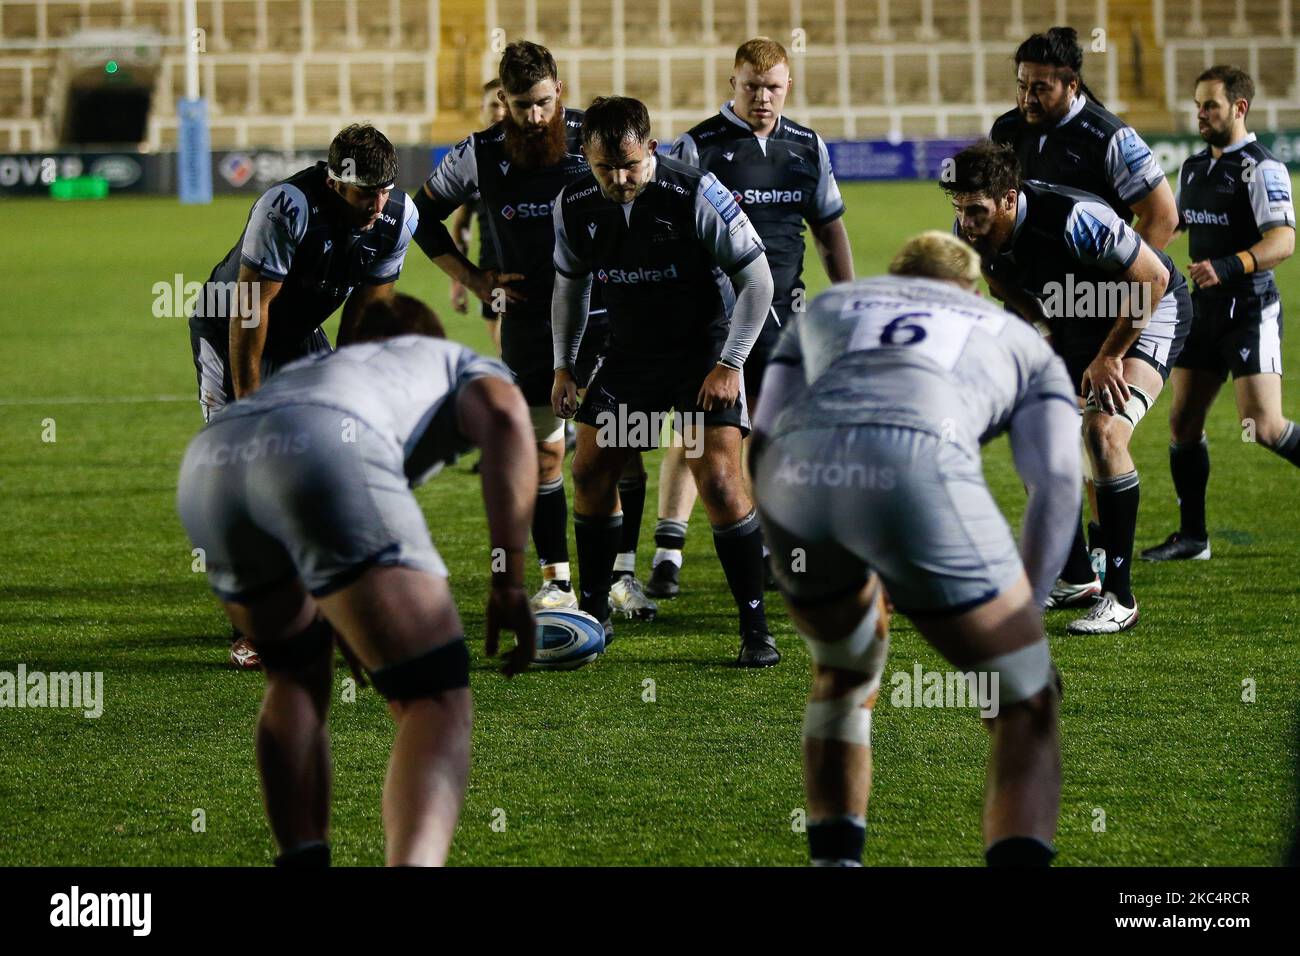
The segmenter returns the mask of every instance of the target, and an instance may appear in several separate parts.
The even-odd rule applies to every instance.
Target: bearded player
[[[1179,203],[1190,243],[1193,316],[1191,332],[1172,374],[1170,466],[1180,509],[1180,527],[1162,543],[1142,552],[1142,558],[1155,561],[1209,559],[1211,551],[1206,521],[1206,491],[1210,469],[1208,442],[1204,430],[1205,420],[1223,382],[1231,372],[1239,418],[1253,423],[1255,440],[1293,465],[1300,465],[1300,429],[1282,413],[1281,378],[1282,305],[1273,270],[1295,252],[1295,220],[1289,171],[1246,130],[1246,119],[1255,90],[1251,76],[1233,66],[1217,65],[1207,70],[1196,79],[1195,96],[1200,132],[1208,147],[1186,160],[1180,173]]]
[[[538,444],[539,482],[532,537],[542,572],[542,588],[532,597],[534,609],[576,607],[578,602],[571,586],[567,534],[568,512],[562,468],[565,451],[564,425],[551,406],[551,291],[553,286],[551,204],[562,187],[590,172],[580,150],[581,111],[564,108],[555,60],[545,47],[524,40],[508,45],[499,64],[499,96],[507,110],[501,122],[454,145],[414,199],[423,221],[414,239],[434,263],[501,314],[501,357],[516,377],[531,410]],[[457,248],[442,221],[477,196],[487,211],[500,270],[475,266]],[[603,307],[592,304],[592,330],[574,368],[584,386],[603,340]],[[638,616],[653,618],[655,607],[649,601],[634,609]],[[643,474],[638,457],[628,468]]]

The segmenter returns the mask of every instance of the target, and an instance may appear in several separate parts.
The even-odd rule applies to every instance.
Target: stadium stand
[[[320,146],[345,122],[364,117],[385,128],[396,143],[452,141],[475,121],[479,84],[494,71],[497,52],[508,40],[526,35],[552,47],[560,64],[569,104],[580,105],[598,93],[625,92],[649,103],[660,139],[672,138],[726,98],[733,51],[740,40],[760,33],[779,37],[796,56],[791,112],[831,137],[967,135],[985,130],[1010,103],[1013,91],[1011,57],[1023,36],[1059,22],[1076,25],[1088,51],[1087,79],[1109,105],[1146,129],[1188,128],[1190,81],[1210,62],[1238,62],[1257,78],[1262,125],[1300,127],[1300,48],[1293,39],[1296,0],[1057,0],[1044,4],[1014,0],[638,0],[200,0],[201,90],[209,101],[213,148]],[[146,147],[163,150],[176,144],[175,102],[184,90],[181,0],[23,0],[0,4],[0,143],[12,150],[52,148],[59,143],[68,87],[116,56],[153,88]]]

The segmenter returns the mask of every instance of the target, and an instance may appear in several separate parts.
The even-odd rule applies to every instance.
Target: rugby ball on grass
[[[535,658],[532,667],[538,669],[566,670],[579,668],[591,662],[603,652],[605,644],[603,625],[592,616],[575,608],[540,611],[536,616],[537,628],[537,640]]]

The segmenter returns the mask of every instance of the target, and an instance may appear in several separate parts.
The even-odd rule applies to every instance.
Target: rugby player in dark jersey
[[[669,155],[713,174],[729,189],[763,240],[774,283],[773,306],[744,368],[748,406],[754,409],[769,356],[782,327],[795,319],[803,307],[804,224],[808,225],[819,258],[831,283],[853,279],[852,251],[842,218],[845,208],[831,168],[827,147],[818,134],[783,115],[784,104],[793,82],[785,48],[773,39],[758,36],[737,48],[731,82],[735,97],[708,119],[678,137]],[[678,593],[682,551],[697,493],[679,445],[666,449],[661,467],[656,545],[652,574],[646,590],[653,597],[673,597]],[[634,554],[620,553],[615,573],[633,571]]]
[[[495,245],[490,235],[491,221],[490,213],[479,196],[475,201],[462,205],[453,216],[450,233],[460,253],[469,258],[473,222],[477,221],[479,241],[476,262],[479,268],[492,271],[498,267]],[[500,78],[493,78],[484,84],[480,116],[483,128],[492,127],[503,120],[507,112],[504,99],[496,94],[501,88]],[[480,301],[479,308],[498,354],[500,350],[500,317],[492,308],[490,303]],[[469,292],[463,284],[452,279],[450,294],[453,310],[460,314],[468,314]]]
[[[1178,222],[1175,200],[1164,174],[1141,135],[1104,107],[1082,78],[1083,52],[1073,28],[1059,27],[1028,37],[1016,51],[1017,106],[995,120],[989,135],[993,141],[1010,145],[1016,152],[1022,177],[1073,187],[1099,196],[1152,247],[1162,250],[1172,238]],[[1101,581],[1090,560],[1090,549],[1080,521],[1066,564],[1049,600],[1049,607],[1087,606],[1101,591]],[[1094,517],[1098,510],[1091,477],[1084,475]],[[1101,559],[1096,522],[1090,524],[1093,552]]]
[[[616,483],[630,454],[657,444],[666,411],[674,409],[675,434],[687,445],[686,455],[713,526],[715,546],[741,617],[740,666],[769,667],[780,660],[764,611],[761,531],[740,465],[741,439],[750,429],[741,370],[771,306],[772,280],[762,241],[729,191],[715,176],[656,153],[646,106],[631,97],[597,98],[585,112],[582,134],[591,172],[565,187],[554,203],[554,408],[563,417],[576,416],[579,425],[573,468],[581,608],[603,622],[609,621],[611,575],[622,535]],[[593,279],[601,287],[609,319],[609,340],[579,408],[575,370]]]
[[[1166,254],[1148,245],[1098,196],[1070,188],[1020,178],[1015,154],[1009,147],[984,140],[957,154],[951,176],[940,184],[951,197],[959,231],[980,254],[992,289],[1017,292],[1006,300],[1021,309],[1026,320],[1045,321],[1055,350],[1062,357],[1083,402],[1083,436],[1095,476],[1101,539],[1107,557],[1105,590],[1086,615],[1067,626],[1070,633],[1107,633],[1129,629],[1138,621],[1138,606],[1131,589],[1130,568],[1139,497],[1138,473],[1128,449],[1133,431],[1159,395],[1191,325],[1191,305],[1185,281]]]
[[[1189,233],[1189,274],[1194,284],[1192,329],[1171,376],[1172,387],[1170,464],[1180,509],[1180,528],[1162,543],[1141,553],[1148,560],[1209,559],[1211,552],[1206,522],[1205,499],[1210,467],[1204,426],[1208,412],[1228,374],[1232,373],[1238,414],[1248,427],[1250,437],[1293,464],[1300,465],[1300,429],[1283,415],[1281,397],[1281,298],[1272,271],[1295,252],[1295,219],[1289,171],[1246,130],[1246,119],[1255,90],[1251,77],[1240,69],[1219,64],[1199,75],[1194,90],[1200,134],[1208,146],[1182,164],[1178,198],[1182,226]]]
[[[553,283],[551,205],[563,186],[590,173],[580,150],[581,111],[566,109],[554,59],[546,48],[524,40],[508,45],[498,68],[507,115],[500,123],[457,143],[415,197],[423,222],[414,239],[434,263],[502,314],[501,345],[503,360],[515,375],[531,410],[538,444],[539,486],[532,536],[544,579],[532,603],[537,610],[577,606],[571,586],[567,537],[568,513],[562,469],[565,450],[563,421],[554,414],[550,398],[552,378],[551,292]],[[488,213],[498,268],[475,267],[457,248],[442,221],[477,196]],[[581,353],[577,368],[584,386],[603,337],[599,325]],[[603,309],[593,303],[592,313],[603,324]],[[641,471],[639,456],[631,466]]]
[[[204,420],[209,421],[229,403],[256,390],[263,380],[288,363],[307,354],[331,349],[322,325],[340,306],[344,308],[338,336],[343,341],[369,302],[391,298],[418,215],[408,196],[393,189],[398,167],[395,149],[383,134],[369,125],[352,125],[341,131],[330,145],[328,162],[315,164],[265,191],[254,205],[238,242],[213,270],[188,325]],[[238,667],[259,667],[260,660],[250,645],[236,633],[230,660]]]

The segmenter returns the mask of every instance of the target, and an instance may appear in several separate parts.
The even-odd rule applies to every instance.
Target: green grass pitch
[[[102,203],[4,202],[0,329],[0,669],[103,671],[104,715],[93,720],[66,710],[0,709],[0,864],[267,864],[274,852],[259,797],[250,742],[264,678],[226,666],[226,622],[192,561],[173,503],[180,455],[200,424],[185,321],[153,315],[154,283],[202,279],[240,234],[251,196],[188,208],[168,199],[113,199]],[[809,659],[777,599],[770,614],[785,660],[775,669],[750,673],[729,667],[737,646],[735,617],[700,509],[686,545],[685,592],[648,625],[623,624],[611,654],[584,670],[503,679],[481,653],[486,537],[477,483],[464,460],[417,492],[451,575],[472,650],[476,714],[470,787],[450,859],[451,864],[801,864],[806,841],[794,826],[803,803],[798,749]],[[1208,426],[1214,462],[1209,501],[1213,561],[1134,569],[1144,621],[1131,633],[1095,638],[1065,637],[1069,611],[1048,615],[1052,649],[1065,678],[1060,863],[1085,865],[1269,865],[1278,861],[1293,818],[1300,652],[1300,476],[1278,457],[1243,442],[1231,397],[1223,394]],[[979,817],[987,739],[971,711],[893,708],[882,694],[874,729],[876,780],[869,816],[868,862],[887,865],[973,865],[982,862]],[[335,860],[343,864],[381,864],[380,790],[392,730],[385,708],[371,690],[333,704]],[[932,183],[847,184],[848,222],[859,274],[879,273],[905,235],[952,222],[944,197]],[[1167,394],[1134,440],[1143,487],[1138,547],[1158,542],[1176,523],[1176,506],[1167,469]],[[455,337],[483,350],[488,342],[480,320],[451,313],[442,274],[413,249],[399,286],[435,305]],[[987,478],[1015,524],[1024,498],[1003,439],[986,451]],[[886,673],[943,665],[900,616]],[[1280,270],[1287,314],[1300,315],[1300,264]],[[658,456],[654,455],[639,571],[648,572]],[[1287,416],[1300,417],[1295,378],[1284,388]],[[1300,368],[1295,330],[1284,342],[1288,369]],[[814,292],[826,281],[811,253],[806,274]],[[1178,240],[1173,258],[1185,268],[1186,240]],[[1245,680],[1254,681],[1255,702],[1242,701]],[[41,440],[52,418],[55,442]]]

